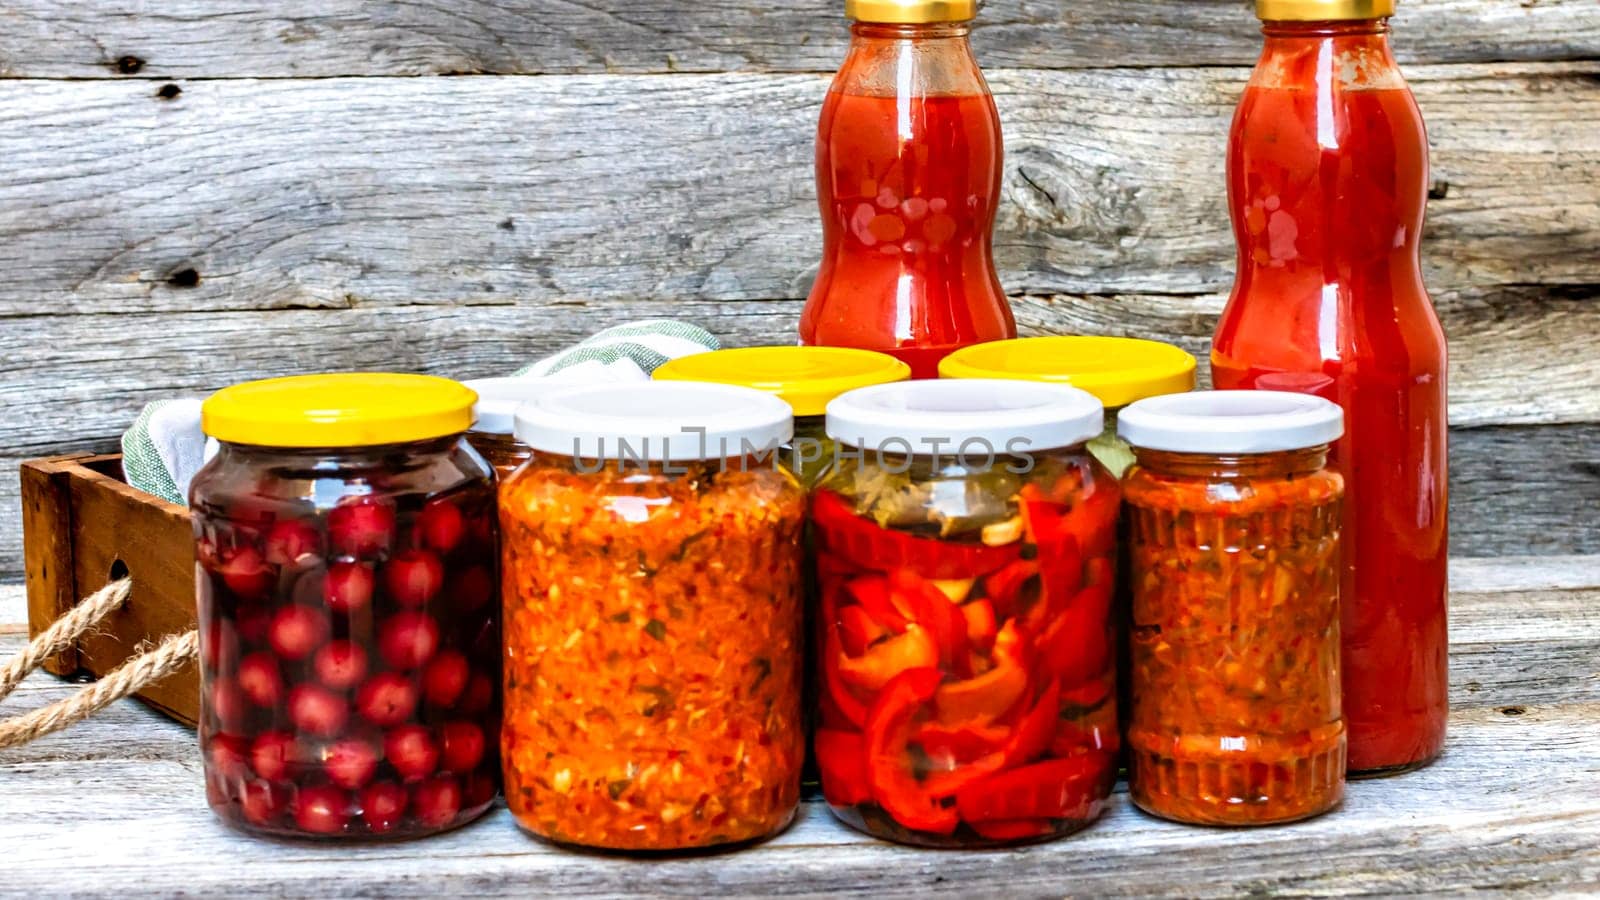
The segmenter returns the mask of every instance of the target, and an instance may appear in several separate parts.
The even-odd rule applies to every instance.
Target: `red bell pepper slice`
[[[1025,541],[1040,548],[1055,547],[1070,539],[1076,542],[1080,536],[1069,525],[1067,519],[1068,507],[1064,504],[1045,498],[1035,485],[1027,484],[1019,493],[1019,505],[1023,521]]]
[[[867,704],[844,677],[840,667],[845,657],[837,627],[828,627],[824,641],[823,660],[824,688],[827,700],[847,722],[856,728],[864,727],[868,711]]]
[[[1040,563],[1036,560],[1017,559],[986,577],[983,582],[983,595],[993,604],[998,620],[1004,620],[1014,617],[1029,607],[1036,595],[1030,596],[1028,588],[1038,584],[1033,581],[1040,572]]]
[[[857,515],[852,504],[834,491],[820,490],[814,493],[811,507],[823,554],[838,554],[862,569],[875,570],[907,568],[926,578],[941,579],[962,579],[973,578],[998,569],[1017,557],[1019,549],[1015,544],[992,548],[982,544],[927,538],[880,526],[871,519]]]
[[[894,678],[879,695],[869,712],[866,733],[867,768],[874,798],[893,819],[908,829],[943,835],[953,834],[960,821],[956,809],[945,804],[939,796],[929,793],[914,775],[909,747],[916,730],[916,720],[925,711],[942,679],[942,674],[936,667],[904,671]]]
[[[1077,593],[1065,610],[1051,621],[1039,641],[1039,658],[1042,668],[1069,690],[1076,689],[1085,682],[1104,676],[1109,663],[1110,641],[1107,632],[1112,586],[1108,581],[1084,588]]]
[[[906,670],[937,666],[940,659],[939,651],[928,631],[918,625],[909,624],[904,633],[875,644],[859,657],[844,655],[838,662],[838,671],[846,682],[868,693],[876,692],[896,676]]]
[[[861,656],[873,645],[891,633],[876,620],[861,606],[850,605],[842,608],[837,614],[839,632],[844,652],[850,656]]]
[[[965,603],[960,608],[966,622],[966,631],[969,644],[975,649],[987,651],[992,647],[997,634],[998,622],[992,603],[987,598]]]
[[[864,575],[853,579],[844,585],[843,599],[853,599],[874,620],[886,629],[897,633],[904,631],[907,619],[893,602],[889,580],[881,575]]]
[[[831,804],[842,807],[860,804],[872,799],[871,787],[867,773],[865,739],[861,734],[831,729],[819,729],[814,735],[814,750],[820,773],[824,797]]]
[[[1110,771],[1112,757],[1108,754],[1089,754],[1066,759],[1053,759],[995,774],[967,785],[955,797],[961,818],[971,823],[1041,819],[1083,819],[1088,817]]]
[[[1023,697],[1030,683],[1028,669],[1008,658],[997,658],[995,667],[981,675],[941,685],[936,692],[935,703],[940,724],[952,727],[967,723],[987,724],[999,718],[1012,709]]]
[[[1049,754],[1055,757],[1067,757],[1092,752],[1117,753],[1120,749],[1120,735],[1114,721],[1109,728],[1100,723],[1076,723],[1061,721],[1050,741]]]
[[[1035,485],[1024,485],[1020,500],[1027,538],[1036,548],[1045,602],[1035,604],[1027,610],[1029,626],[1036,629],[1059,613],[1083,582],[1083,555],[1081,549],[1084,539],[1070,527],[1065,506],[1049,500],[1033,499],[1039,495]]]
[[[1088,557],[1108,557],[1114,551],[1118,516],[1120,509],[1120,490],[1111,482],[1101,482],[1070,508],[1063,520],[1063,527],[1074,535],[1083,551]]]
[[[915,738],[930,762],[930,769],[948,771],[980,759],[1003,747],[1012,734],[1012,729],[1005,726],[967,724],[951,727],[935,721],[920,726]]]
[[[1108,698],[1112,687],[1107,679],[1099,679],[1085,682],[1077,687],[1062,690],[1060,701],[1063,708],[1088,709],[1098,707]]]
[[[1060,710],[1058,686],[1052,682],[1018,725],[1005,749],[1005,767],[1012,767],[1032,761],[1044,752],[1056,730]]]
[[[935,772],[928,775],[922,784],[929,793],[939,796],[945,796],[956,793],[972,782],[999,771],[1029,762],[1043,753],[1055,731],[1059,710],[1058,694],[1055,684],[1051,685],[1011,732],[1004,745],[994,751],[963,766],[944,772]]]
[[[965,616],[957,605],[933,583],[904,568],[891,572],[888,582],[890,601],[907,621],[920,625],[929,632],[938,648],[941,662],[960,676],[971,675],[971,663]]]

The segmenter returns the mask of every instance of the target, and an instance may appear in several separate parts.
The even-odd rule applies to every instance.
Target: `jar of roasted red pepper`
[[[827,347],[772,346],[718,350],[681,357],[662,364],[652,374],[656,380],[703,382],[737,385],[766,391],[788,403],[794,412],[794,438],[784,449],[785,458],[804,486],[812,486],[833,458],[833,447],[824,430],[826,404],[842,393],[862,387],[907,380],[912,373],[909,365],[886,354],[849,348]]]
[[[196,538],[202,693],[199,729],[209,802],[222,819],[245,830],[281,836],[370,838],[416,836],[460,826],[487,810],[498,788],[499,628],[494,490],[489,468],[461,437],[471,423],[474,393],[456,382],[416,375],[353,374],[293,377],[246,383],[219,391],[202,404],[203,428],[221,447],[191,483],[190,500]]]
[[[499,479],[503,479],[531,457],[531,450],[515,438],[514,431],[514,414],[517,407],[547,387],[545,383],[528,378],[503,377],[479,379],[463,382],[479,396],[474,409],[474,423],[465,438],[490,464]]]
[[[1131,797],[1144,810],[1177,821],[1215,825],[1255,825],[1301,820],[1333,808],[1343,795],[1346,743],[1340,691],[1339,556],[1342,478],[1327,467],[1328,445],[1343,433],[1343,413],[1337,405],[1316,397],[1285,392],[1247,391],[1174,395],[1140,401],[1123,410],[1120,432],[1135,448],[1137,462],[1124,481],[1133,562],[1132,707],[1129,732]]]
[[[793,475],[778,464],[778,448],[792,437],[792,413],[785,403],[765,393],[738,387],[661,381],[552,390],[518,409],[516,433],[536,455],[500,486],[507,629],[504,748],[508,806],[520,825],[537,836],[572,845],[634,851],[668,851],[737,843],[769,836],[789,824],[797,808],[804,743],[800,705],[803,492]]]
[[[1119,492],[1116,481],[1085,447],[1102,429],[1102,404],[1070,386],[999,380],[943,380],[887,385],[850,392],[828,406],[828,433],[842,444],[838,460],[812,495],[822,607],[822,726],[814,739],[826,798],[838,818],[869,834],[906,843],[940,847],[992,846],[1043,840],[1081,828],[1100,814],[1115,778],[1118,736],[1110,619]]]
[[[1044,336],[983,343],[959,350],[944,359],[938,368],[941,378],[978,378],[1027,380],[1071,385],[1094,395],[1107,407],[1104,432],[1089,442],[1089,451],[1119,478],[1133,462],[1132,450],[1116,433],[1117,417],[1123,407],[1142,398],[1194,390],[1196,358],[1178,346],[1150,340],[1102,336]]]

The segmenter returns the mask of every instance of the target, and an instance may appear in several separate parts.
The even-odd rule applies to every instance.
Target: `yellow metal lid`
[[[657,380],[706,382],[742,386],[765,391],[789,403],[796,416],[823,415],[830,400],[848,391],[867,386],[908,380],[911,372],[908,364],[882,353],[858,349],[833,347],[774,346],[717,350],[678,358],[657,367],[653,376]]]
[[[457,382],[434,376],[388,373],[348,373],[294,376],[246,382],[217,391],[202,403],[202,430],[208,435],[224,442],[275,447],[349,447],[411,442],[465,432],[472,426],[476,392]]]
[[[939,368],[941,377],[1031,380],[1068,384],[1097,396],[1107,408],[1118,408],[1142,398],[1193,390],[1195,380],[1196,358],[1179,347],[1155,341],[1128,338],[1085,336],[1048,336],[992,342],[964,348],[944,358]]]
[[[966,21],[976,18],[978,11],[978,0],[845,0],[845,11],[847,18],[855,21],[891,24],[915,24]]]
[[[1395,0],[1257,0],[1257,17],[1264,21],[1340,21],[1376,19],[1392,17],[1395,13]]]

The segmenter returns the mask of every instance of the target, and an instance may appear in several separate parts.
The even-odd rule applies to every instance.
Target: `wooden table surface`
[[[1121,785],[1109,813],[1084,833],[1050,844],[1011,851],[916,851],[865,839],[834,822],[820,803],[806,803],[795,826],[768,843],[737,853],[648,861],[564,852],[522,835],[502,808],[452,835],[403,844],[335,846],[250,840],[222,826],[206,809],[194,735],[128,700],[87,722],[23,748],[0,752],[0,894],[61,896],[70,894],[389,895],[821,894],[1102,895],[1336,894],[1519,888],[1545,892],[1593,889],[1600,883],[1600,556],[1457,560],[1453,571],[1450,738],[1442,760],[1406,777],[1353,783],[1341,809],[1314,821],[1287,827],[1235,830],[1181,827],[1133,810]],[[26,638],[21,587],[0,585],[0,650],[8,657]],[[71,686],[36,674],[0,707],[0,714],[15,713],[66,695]]]

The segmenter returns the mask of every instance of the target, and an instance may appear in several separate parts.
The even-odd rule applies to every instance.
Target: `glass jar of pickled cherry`
[[[488,464],[461,438],[472,422],[473,391],[448,379],[400,374],[348,374],[289,377],[236,385],[213,394],[202,406],[202,427],[221,447],[194,479],[189,493],[196,543],[202,693],[199,729],[209,804],[225,821],[247,831],[284,837],[377,838],[420,836],[458,826],[487,811],[497,793],[500,643],[494,487]]]
[[[503,377],[471,380],[463,383],[479,396],[474,411],[475,421],[465,437],[493,468],[498,479],[505,479],[533,454],[529,448],[515,438],[514,431],[514,416],[516,408],[546,388],[545,383],[530,378]]]

